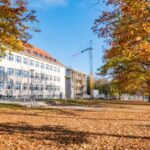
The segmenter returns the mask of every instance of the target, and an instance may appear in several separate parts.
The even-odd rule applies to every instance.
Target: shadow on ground
[[[21,136],[29,139],[33,139],[43,141],[47,140],[52,141],[60,145],[64,145],[77,144],[87,143],[87,134],[83,132],[73,131],[66,129],[62,126],[42,126],[38,127],[30,126],[24,123],[20,125],[16,124],[9,123],[5,124],[0,124],[0,135],[8,135],[10,136],[14,134],[19,134],[23,135]]]
[[[55,112],[57,116],[57,118],[64,119],[71,119],[84,120],[99,121],[149,121],[149,119],[133,118],[114,118],[100,117],[102,116],[98,117],[81,117],[80,115],[74,114],[76,113],[60,110],[56,112]],[[0,115],[5,115],[24,116],[39,117],[43,117],[47,120],[51,119],[49,118],[54,118],[54,116],[52,115],[45,115],[40,113],[39,111],[39,113],[35,112],[37,113],[18,112],[7,112],[3,111],[5,112],[0,112]]]
[[[139,136],[125,135],[115,134],[101,133],[87,132],[79,131],[75,131],[68,129],[67,129],[62,126],[40,126],[38,127],[30,126],[24,123],[20,124],[6,123],[1,123],[0,126],[0,135],[6,135],[11,136],[15,134],[21,134],[21,137],[24,138],[24,137],[29,140],[32,139],[36,140],[40,140],[41,142],[46,140],[47,141],[54,142],[59,145],[62,146],[70,145],[71,144],[75,144],[80,145],[84,143],[88,143],[91,142],[87,139],[90,137],[97,137],[97,136],[101,137],[106,136],[111,137],[122,138],[133,139],[150,140],[150,136],[143,136],[145,137]]]

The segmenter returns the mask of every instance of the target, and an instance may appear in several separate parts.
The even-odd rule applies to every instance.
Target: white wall
[[[64,99],[65,95],[65,67],[56,63],[47,61],[47,60],[29,55],[25,53],[20,53],[12,52],[14,60],[13,61],[9,61],[8,59],[8,55],[0,61],[0,67],[4,67],[5,68],[5,72],[7,72],[7,69],[10,68],[31,72],[31,70],[35,70],[32,72],[36,73],[43,74],[50,76],[48,77],[53,76],[53,81],[48,80],[46,81],[38,79],[31,79],[31,77],[16,77],[14,72],[14,75],[10,77],[5,74],[4,78],[1,78],[0,80],[1,80],[0,82],[4,82],[5,84],[5,88],[2,90],[0,90],[0,95],[7,95],[7,92],[11,91],[7,89],[6,90],[6,85],[7,81],[13,80],[15,85],[16,82],[21,82],[23,86],[23,83],[28,83],[28,85],[31,84],[31,80],[32,80],[32,84],[35,85],[37,84],[46,86],[47,85],[53,85],[60,88],[59,92],[58,90],[54,92],[52,92],[59,96],[61,92]],[[18,96],[28,95],[28,93],[31,94],[31,90],[17,90],[13,89],[13,95]],[[44,92],[39,93],[39,91],[35,91],[34,89],[34,94],[37,95],[43,94],[45,97],[48,96],[53,93],[46,90],[42,91]],[[29,60],[31,60],[31,58],[34,62],[34,66],[29,65],[31,64],[26,65],[23,63],[23,59],[26,58]],[[43,70],[41,67],[37,67],[36,68],[35,63],[37,60],[40,64],[43,63],[44,63],[45,67]],[[53,66],[53,71],[49,70],[46,69],[46,64],[50,65],[48,66]],[[16,56],[20,56],[21,58],[21,63],[17,63],[16,60]],[[57,81],[54,81],[54,77],[57,77]],[[54,71],[54,67],[56,67],[57,69],[57,71]],[[59,73],[58,70],[58,69],[59,67],[60,71]],[[60,81],[58,81],[58,78],[60,78]]]

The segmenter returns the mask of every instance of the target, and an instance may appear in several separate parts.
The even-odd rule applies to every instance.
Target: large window
[[[46,80],[49,80],[49,76],[47,74],[46,76]]]
[[[38,73],[36,73],[35,76],[36,79],[40,79],[40,74]]]
[[[2,82],[0,82],[0,90],[4,89],[4,83]]]
[[[41,63],[41,68],[44,69],[44,63]]]
[[[50,66],[50,71],[53,71],[53,66]]]
[[[50,81],[53,81],[53,76],[50,76]]]
[[[45,79],[45,75],[43,74],[41,74],[41,79],[44,80]]]
[[[49,66],[50,65],[46,64],[46,69],[49,70]]]
[[[17,82],[15,88],[17,90],[21,90],[21,83]]]
[[[57,72],[57,68],[55,67],[54,66],[54,71]]]
[[[8,90],[13,89],[13,83],[11,82],[7,82],[7,89],[10,89]]]
[[[30,65],[33,66],[34,66],[34,61],[32,60],[30,60]]]
[[[13,61],[14,59],[14,55],[12,54],[8,54],[8,59],[9,61]]]
[[[43,91],[44,89],[44,85],[41,85],[41,89],[39,90]]]
[[[58,85],[58,91],[60,91],[60,87]]]
[[[24,77],[28,77],[29,76],[29,72],[27,71],[22,71],[22,76]]]
[[[15,74],[17,77],[21,77],[22,73],[22,71],[20,70],[15,70]]]
[[[54,77],[54,81],[57,81],[57,77]]]
[[[21,57],[20,56],[16,56],[16,61],[17,63],[21,63]]]
[[[36,91],[39,91],[39,85],[36,85],[35,88]]]
[[[13,76],[14,72],[14,69],[10,68],[8,68],[7,71],[7,75],[9,76]]]
[[[4,75],[4,67],[0,67],[0,77],[3,77]]]
[[[39,63],[40,62],[36,61],[36,67],[39,67]]]
[[[23,62],[25,65],[28,65],[28,60],[29,59],[25,58],[24,57]]]
[[[28,88],[28,84],[24,83],[23,86],[23,90],[27,90]]]

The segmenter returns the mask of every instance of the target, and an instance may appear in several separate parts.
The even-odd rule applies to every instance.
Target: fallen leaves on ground
[[[150,110],[136,110],[126,109],[124,110],[111,108],[113,109],[101,109],[100,111],[72,110],[31,110],[22,110],[0,109],[0,150],[150,150]]]

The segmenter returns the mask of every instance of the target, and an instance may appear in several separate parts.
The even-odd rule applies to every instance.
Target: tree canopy
[[[141,93],[145,95],[150,95],[150,1],[148,0],[106,0],[106,4],[112,8],[108,11],[104,11],[99,18],[95,20],[95,23],[93,27],[93,31],[100,37],[105,38],[108,45],[109,45],[109,49],[105,50],[104,61],[105,63],[100,69],[101,74],[104,75],[108,74],[111,75],[115,84],[118,85],[118,89],[123,93],[127,92],[128,93]]]
[[[28,6],[28,4],[26,0],[0,0],[0,56],[2,56],[4,55],[6,50],[10,49],[11,50],[20,51],[18,50],[23,50],[23,45],[24,41],[25,43],[32,37],[29,33],[29,30],[39,31],[37,29],[30,27],[31,23],[32,23],[38,20],[36,20],[35,11],[33,10],[29,10],[27,6]]]

